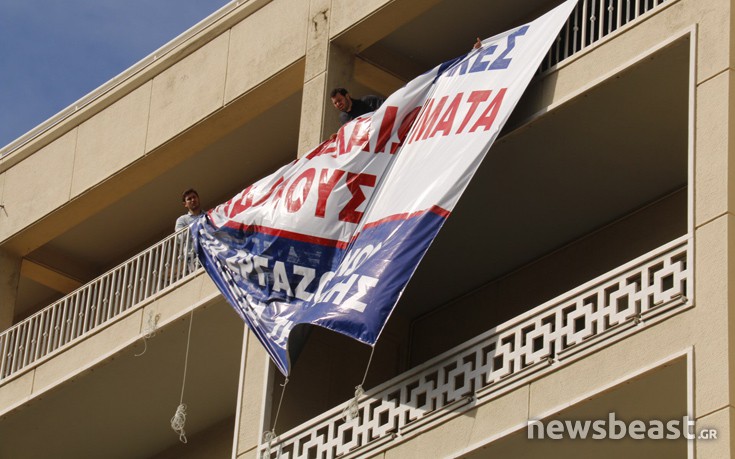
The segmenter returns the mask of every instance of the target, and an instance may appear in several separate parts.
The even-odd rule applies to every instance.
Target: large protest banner
[[[482,48],[421,75],[390,96],[377,111],[342,126],[335,140],[326,141],[299,159],[255,183],[192,224],[192,232],[199,259],[224,296],[251,328],[285,376],[290,370],[289,337],[298,324],[318,325],[374,345],[415,269],[471,179],[577,1],[569,0],[532,22],[483,41]]]

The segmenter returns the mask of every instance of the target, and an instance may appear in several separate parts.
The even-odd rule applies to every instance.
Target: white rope
[[[355,389],[354,397],[353,398],[344,409],[342,413],[344,421],[355,419],[359,414],[359,398],[364,395],[364,391],[362,385],[357,385]]]
[[[194,311],[192,311],[189,326],[187,338],[186,355],[185,357],[184,368],[180,401],[175,413],[171,420],[171,426],[173,430],[179,434],[179,440],[183,443],[187,443],[187,440],[184,428],[186,420],[186,409],[187,407],[183,402],[189,354],[190,342]]]
[[[282,390],[277,409],[273,424],[272,429],[264,433],[264,440],[267,444],[265,452],[264,457],[269,458],[271,457],[271,450],[273,441],[278,441],[278,436],[276,433],[276,427],[282,404],[287,384],[288,384],[289,380],[287,377],[284,382],[281,386]],[[275,458],[279,458],[281,453],[279,444],[279,449]]]
[[[170,421],[172,429],[179,434],[179,440],[183,443],[187,443],[187,439],[186,437],[184,428],[186,420],[186,404],[180,404],[177,408],[175,414]]]
[[[355,419],[359,414],[359,400],[364,394],[363,386],[364,386],[367,376],[373,357],[375,348],[373,346],[371,352],[362,381],[359,385],[355,387],[355,391],[354,396],[352,399],[344,409],[342,414],[345,421]]]
[[[278,437],[274,431],[266,431],[264,434],[264,440],[267,444],[266,448],[264,452],[261,456],[261,459],[266,459],[264,458],[270,459],[272,454],[272,444],[274,441],[278,442]],[[278,449],[276,457],[279,458],[280,456],[280,444]]]
[[[134,354],[135,358],[141,356],[147,351],[147,340],[152,338],[156,336],[157,330],[157,324],[160,318],[160,314],[155,314],[155,316],[153,311],[149,311],[148,316],[147,329],[147,333],[143,336],[144,347],[143,351],[139,354]]]

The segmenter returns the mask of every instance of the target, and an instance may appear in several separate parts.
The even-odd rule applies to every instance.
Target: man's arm
[[[188,226],[186,219],[186,215],[181,215],[183,216],[178,217],[175,224],[175,232],[177,232],[182,229]]]

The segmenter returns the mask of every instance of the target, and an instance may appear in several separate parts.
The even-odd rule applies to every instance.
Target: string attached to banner
[[[264,432],[264,440],[267,444],[264,457],[269,458],[271,457],[271,452],[272,444],[275,440],[277,442],[278,437],[276,433],[276,427],[282,404],[285,392],[289,379],[285,378],[284,384],[281,384],[282,390],[278,405],[272,426],[271,430]],[[280,444],[279,446],[279,450],[276,457],[280,457]]]
[[[346,420],[351,420],[355,418],[359,415],[359,399],[364,395],[364,391],[363,387],[365,383],[370,366],[374,355],[375,347],[371,345],[371,351],[370,355],[362,381],[359,385],[355,387],[355,391],[354,396],[348,404],[343,411],[343,418]]]

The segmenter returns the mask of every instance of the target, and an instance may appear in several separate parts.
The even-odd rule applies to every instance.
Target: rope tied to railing
[[[359,399],[365,394],[363,387],[365,383],[370,366],[374,355],[375,348],[373,345],[363,378],[360,384],[355,387],[354,397],[350,401],[343,411],[343,417],[345,421],[354,419],[359,416]]]
[[[156,336],[157,332],[157,325],[160,318],[160,314],[156,314],[155,315],[153,311],[149,311],[148,316],[148,320],[147,324],[146,333],[143,337],[144,349],[140,354],[134,354],[135,358],[141,356],[147,351],[147,340],[152,338]]]
[[[264,440],[266,443],[266,448],[262,455],[261,454],[261,459],[270,459],[272,452],[272,442],[278,442],[278,437],[274,431],[266,431],[264,434]],[[281,452],[280,445],[275,458],[279,458]]]
[[[271,430],[264,432],[263,438],[266,443],[266,448],[262,457],[270,459],[272,452],[272,442],[278,442],[278,436],[276,433],[276,427],[282,404],[285,393],[286,387],[290,379],[286,378],[284,382],[281,386],[282,390],[280,397],[273,424]],[[279,458],[281,453],[280,444],[275,458]]]

